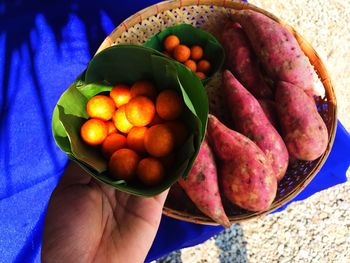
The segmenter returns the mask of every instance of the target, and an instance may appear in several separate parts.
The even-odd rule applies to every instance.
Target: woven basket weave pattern
[[[323,96],[316,99],[318,109],[327,126],[330,137],[330,142],[326,151],[319,159],[311,162],[299,161],[289,167],[287,173],[278,186],[278,190],[276,198],[271,207],[266,211],[259,213],[255,213],[244,210],[232,205],[228,205],[224,200],[224,205],[231,222],[238,222],[258,217],[268,213],[283,205],[294,197],[311,181],[326,159],[329,153],[334,139],[336,126],[336,101],[331,83],[327,72],[325,68],[317,54],[308,43],[289,26],[274,16],[254,6],[236,1],[226,1],[222,0],[208,1],[201,1],[185,0],[183,1],[174,1],[164,2],[150,7],[139,12],[126,20],[113,31],[110,36],[105,39],[98,51],[98,52],[109,46],[119,44],[142,44],[148,39],[157,33],[168,27],[178,24],[185,23],[207,30],[215,36],[218,36],[224,22],[229,19],[229,15],[232,10],[245,8],[249,8],[263,13],[269,16],[288,28],[295,36],[304,52],[309,58],[317,73],[316,78],[320,87],[321,87]],[[164,213],[170,216],[196,223],[215,224],[212,220],[201,213],[191,205],[185,205],[189,200],[173,200],[169,199],[164,208]],[[221,78],[221,72],[215,74],[206,86],[209,99],[210,112],[219,117],[225,124],[229,124],[227,112],[222,106],[224,103],[222,93],[219,89],[222,85]]]
[[[199,27],[208,31],[215,35],[218,31],[217,29],[221,24],[221,19],[229,16],[229,9],[220,7],[201,5],[199,6],[190,6],[164,11],[141,21],[141,23],[135,25],[135,26],[128,28],[126,24],[121,24],[125,27],[126,31],[113,41],[113,44],[143,44],[148,38],[152,37],[155,33],[159,32],[168,27],[183,23],[190,24],[196,27]]]

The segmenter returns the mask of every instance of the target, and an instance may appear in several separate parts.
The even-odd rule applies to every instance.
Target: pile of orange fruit
[[[209,74],[211,69],[211,65],[209,61],[203,58],[204,52],[202,47],[198,45],[194,45],[190,47],[186,45],[180,43],[180,39],[175,35],[170,35],[165,38],[163,43],[164,51],[163,53],[170,57],[174,58],[174,59],[183,64],[197,75],[200,79],[204,79]]]
[[[188,136],[188,129],[180,118],[184,109],[184,103],[181,96],[174,90],[168,89],[158,92],[155,85],[147,80],[139,80],[131,86],[123,84],[116,84],[107,95],[96,95],[89,100],[86,106],[87,113],[90,118],[81,126],[80,135],[84,142],[92,146],[100,146],[104,157],[108,160],[108,167],[109,175],[115,179],[122,179],[129,182],[138,181],[150,186],[157,184],[165,178],[165,169],[169,169],[175,163],[176,151],[186,140]]]

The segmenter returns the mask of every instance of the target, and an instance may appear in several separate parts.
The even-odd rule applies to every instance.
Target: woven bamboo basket
[[[264,14],[284,26],[293,33],[302,49],[309,59],[315,70],[315,85],[320,92],[320,96],[315,99],[319,112],[326,124],[329,134],[329,141],[326,152],[318,159],[310,162],[300,161],[289,167],[287,173],[279,184],[276,197],[270,208],[262,212],[250,212],[228,203],[227,200],[223,200],[224,206],[231,222],[235,223],[261,217],[279,208],[290,201],[304,189],[319,171],[329,155],[335,136],[337,120],[337,111],[335,93],[327,70],[316,52],[309,43],[290,26],[270,13],[253,5],[237,1],[215,0],[173,0],[159,3],[144,9],[133,15],[120,24],[103,42],[96,53],[110,46],[123,43],[142,44],[149,38],[163,29],[177,24],[186,23],[203,29],[217,36],[224,21],[229,18],[231,12],[235,10],[251,9]],[[163,210],[164,214],[171,217],[195,223],[214,225],[218,225],[198,210],[177,185],[173,185]],[[209,97],[210,111],[225,120],[225,112],[218,107],[222,102],[220,95],[216,90],[221,86],[221,71],[213,76],[210,82],[205,87]]]

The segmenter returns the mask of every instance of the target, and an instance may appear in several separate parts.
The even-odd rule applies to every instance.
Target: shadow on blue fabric
[[[133,13],[155,2],[156,1],[91,1],[70,1],[8,0],[0,3],[0,82],[1,86],[0,101],[0,168],[0,204],[1,218],[0,250],[3,262],[39,262],[38,252],[40,247],[45,208],[51,193],[63,171],[68,159],[55,145],[51,131],[51,117],[52,111],[60,95],[86,66],[102,41],[120,22]],[[31,204],[24,202],[30,200],[36,202],[35,208],[30,209]],[[19,202],[19,197],[23,202]]]

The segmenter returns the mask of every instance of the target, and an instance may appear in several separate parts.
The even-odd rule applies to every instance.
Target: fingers
[[[69,186],[74,185],[80,184],[84,185],[88,184],[91,180],[91,176],[77,164],[73,161],[69,161],[68,165],[67,165],[64,173],[57,187],[57,189],[63,189]]]
[[[167,189],[158,195],[152,198],[154,198],[163,208],[166,199],[169,192],[169,188]]]
[[[116,191],[116,205],[114,209],[114,217],[116,220],[117,226],[113,233],[114,240],[120,240],[119,245],[122,249],[120,250],[127,255],[125,258],[133,258],[135,262],[143,262],[152,244],[158,229],[160,222],[164,203],[169,190],[167,190],[156,196],[152,197],[144,197],[136,196]]]
[[[136,196],[132,196],[130,197],[133,201],[134,202],[142,204],[148,204],[150,203],[155,204],[162,208],[163,207],[167,196],[169,191],[169,189],[167,189],[161,193],[157,195],[152,197]]]
[[[169,190],[165,190],[165,191],[158,195],[153,197],[131,196],[129,196],[124,204],[124,207],[135,216],[142,218],[150,223],[155,227],[158,227],[164,204]]]

